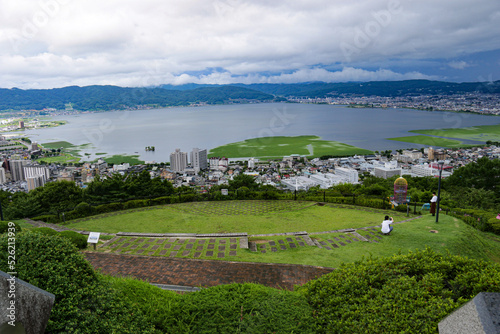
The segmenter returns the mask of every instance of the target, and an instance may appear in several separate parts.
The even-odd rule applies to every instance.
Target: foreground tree
[[[69,210],[73,208],[82,201],[83,197],[82,189],[73,182],[69,181],[58,181],[48,183],[41,187],[36,188],[29,193],[30,198],[45,211],[50,212],[57,212]]]
[[[500,159],[495,159],[491,160],[486,157],[484,157],[477,160],[477,162],[468,164],[455,170],[453,174],[445,180],[445,185],[447,189],[466,188],[473,188],[493,191],[497,199],[500,197]]]

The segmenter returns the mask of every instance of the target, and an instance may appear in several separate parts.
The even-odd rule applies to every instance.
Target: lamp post
[[[439,217],[440,196],[441,182],[442,168],[443,170],[444,161],[439,161],[438,164],[439,173],[438,188],[438,195],[436,213],[436,223],[438,223]]]

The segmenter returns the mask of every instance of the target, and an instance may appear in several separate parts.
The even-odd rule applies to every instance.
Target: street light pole
[[[438,164],[439,173],[438,188],[438,195],[436,213],[436,223],[438,223],[439,217],[440,196],[441,184],[441,178],[444,161],[439,161]]]

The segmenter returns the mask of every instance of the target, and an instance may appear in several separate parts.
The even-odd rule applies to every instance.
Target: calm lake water
[[[53,117],[54,119],[67,120],[68,124],[60,127],[34,130],[26,130],[25,134],[35,141],[41,143],[56,141],[67,141],[76,145],[91,143],[91,147],[81,151],[92,155],[88,159],[96,158],[96,153],[117,154],[139,154],[141,159],[148,161],[169,161],[169,155],[177,148],[189,153],[194,147],[209,150],[218,146],[251,138],[273,136],[317,135],[323,139],[337,141],[372,150],[379,150],[422,147],[422,145],[385,140],[386,138],[413,135],[408,130],[423,129],[452,128],[469,126],[499,124],[500,118],[496,117],[462,113],[440,112],[431,112],[405,109],[351,108],[340,106],[305,104],[274,103],[269,104],[255,104],[170,108],[150,110],[121,111]],[[155,146],[155,152],[145,152],[145,146]]]

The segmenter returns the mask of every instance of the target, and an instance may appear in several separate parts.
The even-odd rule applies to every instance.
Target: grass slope
[[[392,214],[397,222],[406,218],[402,213],[391,213],[380,210],[376,212],[343,209],[326,206],[318,206],[311,202],[277,201],[228,201],[222,202],[184,203],[158,207],[156,210],[130,212],[130,213],[98,218],[68,225],[69,228],[112,233],[123,232],[177,233],[216,233],[247,232],[251,234],[264,234],[302,231],[317,232],[348,228],[358,228],[380,224],[384,214]]]
[[[186,203],[166,206],[159,209],[128,213],[70,224],[69,228],[114,233],[119,231],[160,233],[171,232],[207,233],[224,232],[246,232],[250,235],[305,231],[319,241],[334,239],[339,233],[314,234],[314,232],[330,231],[345,228],[358,228],[379,225],[385,214],[391,214],[397,222],[407,219],[404,214],[379,210],[363,211],[367,208],[344,209],[326,206],[307,206],[308,202],[261,201]],[[435,223],[435,217],[426,215],[421,218],[395,225],[395,229],[391,236],[384,236],[379,243],[355,242],[339,249],[329,250],[308,246],[277,252],[260,253],[239,249],[236,256],[226,256],[225,261],[232,261],[299,264],[332,267],[337,267],[344,263],[355,262],[366,257],[390,256],[398,253],[427,247],[443,253],[448,251],[453,254],[500,263],[500,237],[478,231],[452,216],[440,215],[440,223]],[[251,237],[250,240],[260,242],[283,239],[282,236]],[[241,206],[236,214],[229,204]]]
[[[224,156],[230,158],[247,157],[270,158],[280,158],[287,155],[295,154],[304,155],[310,157],[319,157],[325,155],[334,155],[345,156],[359,154],[371,154],[371,151],[334,141],[325,141],[316,136],[297,136],[293,137],[283,136],[278,136],[274,137],[265,137],[250,139],[243,141],[220,146],[210,150],[209,157],[218,156]]]

